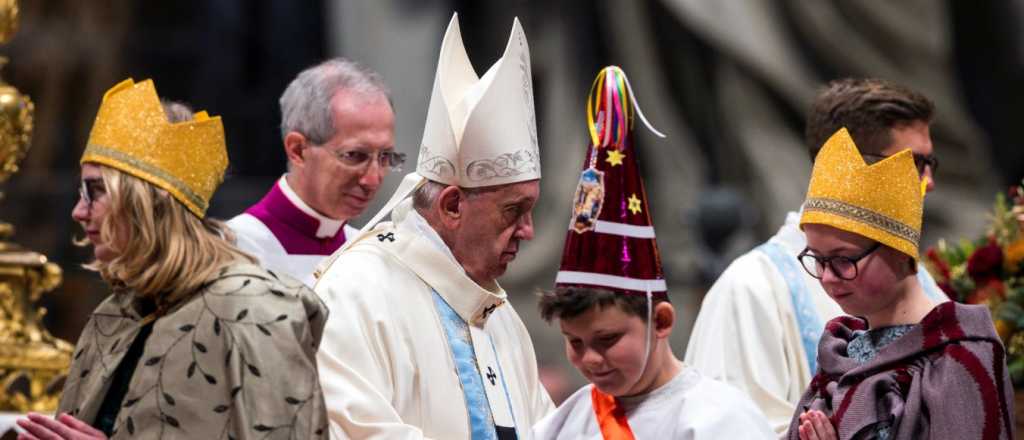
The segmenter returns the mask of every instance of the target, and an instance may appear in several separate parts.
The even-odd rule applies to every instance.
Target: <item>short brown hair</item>
[[[648,307],[646,295],[629,295],[613,292],[607,289],[583,287],[560,287],[552,291],[541,291],[539,300],[538,308],[543,319],[549,323],[554,319],[570,319],[578,316],[595,307],[603,308],[608,306],[615,305],[625,312],[639,317],[646,322]],[[662,302],[670,302],[665,294],[652,296],[651,308]]]
[[[805,141],[813,162],[819,150],[828,139],[841,128],[847,128],[861,153],[879,154],[891,145],[891,128],[918,121],[930,123],[933,115],[934,105],[927,97],[909,89],[880,79],[862,78],[846,78],[830,82],[818,92],[810,108],[805,127]]]

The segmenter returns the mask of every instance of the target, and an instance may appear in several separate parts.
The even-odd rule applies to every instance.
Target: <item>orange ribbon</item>
[[[627,417],[621,407],[617,406],[615,398],[598,390],[597,387],[592,387],[592,404],[597,422],[603,437],[606,440],[635,440],[635,437],[628,423]]]

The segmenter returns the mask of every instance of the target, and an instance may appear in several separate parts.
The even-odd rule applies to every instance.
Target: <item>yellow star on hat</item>
[[[622,165],[624,159],[626,155],[618,150],[613,149],[609,149],[607,154],[606,161],[608,163],[613,167],[617,165]]]
[[[632,214],[637,214],[642,211],[641,206],[641,201],[634,192],[628,199],[628,208]]]

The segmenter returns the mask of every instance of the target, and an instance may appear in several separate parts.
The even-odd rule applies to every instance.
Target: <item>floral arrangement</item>
[[[997,332],[1007,350],[1009,371],[1016,388],[1024,388],[1024,230],[1024,186],[1014,186],[1005,194],[997,194],[989,227],[983,236],[974,240],[963,239],[954,245],[941,239],[938,244],[926,250],[924,263],[942,290],[954,301],[971,304],[986,304],[990,309]]]

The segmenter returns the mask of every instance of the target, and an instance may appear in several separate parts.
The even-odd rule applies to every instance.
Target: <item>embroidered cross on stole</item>
[[[468,325],[437,292],[433,291],[434,303],[444,329],[450,350],[464,395],[469,419],[472,440],[512,440],[518,438],[509,394],[493,342],[482,328]]]

